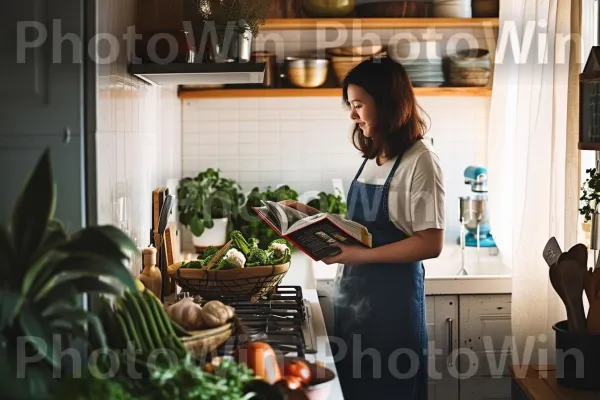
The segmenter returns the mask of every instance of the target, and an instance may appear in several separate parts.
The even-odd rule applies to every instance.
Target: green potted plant
[[[598,217],[598,205],[600,205],[600,172],[595,169],[597,168],[586,169],[586,173],[590,175],[584,182],[581,188],[583,193],[580,199],[581,204],[579,210],[580,215],[584,217],[582,224],[583,229],[586,234],[586,238],[589,234],[592,247],[595,248],[600,242],[600,236],[597,234],[600,229],[600,221]]]
[[[287,185],[282,185],[274,189],[269,186],[262,192],[258,187],[254,187],[248,195],[246,201],[241,209],[239,214],[233,219],[233,228],[243,233],[244,237],[257,239],[259,247],[266,250],[269,244],[275,239],[280,238],[251,208],[263,206],[262,201],[268,200],[273,201],[298,200],[298,192]],[[288,242],[289,247],[293,247],[291,243]]]
[[[211,39],[213,61],[225,61],[248,62],[250,59],[252,39],[258,35],[260,26],[264,24],[270,5],[270,0],[197,0],[197,10],[204,22],[202,26],[202,34],[207,29],[216,33],[216,39]]]
[[[61,357],[64,350],[76,348],[75,342],[89,343],[92,336],[106,349],[105,335],[97,314],[81,306],[82,295],[101,294],[119,294],[125,287],[135,289],[135,284],[128,268],[129,254],[138,248],[123,232],[112,226],[92,226],[69,235],[60,221],[54,219],[56,196],[49,151],[45,151],[35,167],[17,201],[8,226],[0,226],[0,271],[2,278],[0,285],[0,374],[4,383],[0,386],[0,399],[50,399],[57,382],[54,378],[55,372],[66,375],[67,366]]]
[[[221,177],[219,169],[210,168],[201,172],[195,177],[186,177],[180,180],[177,192],[178,201],[179,221],[185,226],[189,228],[192,234],[194,246],[199,253],[210,246],[223,246],[226,242],[228,231],[231,227],[230,223],[233,217],[238,214],[240,206],[244,203],[245,197],[240,186],[235,180]]]
[[[347,205],[341,194],[337,188],[335,194],[323,192],[318,193],[317,197],[310,200],[307,205],[326,213],[337,214],[345,218],[347,215]]]

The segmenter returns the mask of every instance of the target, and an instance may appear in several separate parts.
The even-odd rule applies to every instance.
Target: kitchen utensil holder
[[[579,390],[600,390],[600,335],[595,335],[585,332],[572,332],[568,330],[568,321],[565,320],[555,323],[552,328],[555,332],[556,364],[556,371],[557,383],[561,386],[568,388]]]

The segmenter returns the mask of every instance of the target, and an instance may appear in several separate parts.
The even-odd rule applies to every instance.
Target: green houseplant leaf
[[[119,230],[113,227],[107,226],[96,226],[90,227],[75,234],[69,242],[61,246],[61,250],[68,252],[82,252],[93,253],[110,259],[115,262],[121,262],[129,258],[123,250],[137,251],[135,244],[125,235]]]
[[[46,315],[51,318],[59,322],[64,326],[65,324],[73,329],[79,326],[83,326],[87,322],[94,331],[95,338],[99,340],[102,351],[107,349],[107,343],[104,330],[99,318],[93,314],[80,309],[68,306],[59,306]]]
[[[3,278],[2,283],[0,283],[0,287],[12,284],[8,279],[14,275],[11,271],[11,267],[13,264],[13,250],[10,238],[8,233],[4,227],[0,226],[0,273]]]
[[[59,368],[60,366],[60,354],[56,351],[54,351],[54,333],[43,316],[35,309],[28,304],[25,304],[22,308],[19,314],[19,321],[24,333],[28,338],[29,343],[54,367]]]
[[[81,277],[75,276],[72,280],[68,279],[64,279],[57,283],[52,281],[47,283],[35,298],[34,302],[43,302],[49,304],[53,304],[66,299],[85,293],[98,293],[119,295],[122,291],[119,287],[100,280],[97,276],[87,276]]]
[[[45,232],[48,221],[52,218],[55,206],[56,197],[49,152],[47,149],[38,162],[17,201],[11,221],[11,231],[14,243],[15,252],[20,262],[26,263],[33,257],[41,242]]]
[[[0,332],[2,332],[6,326],[11,324],[14,317],[13,311],[15,308],[19,300],[19,296],[18,292],[7,289],[0,289]]]

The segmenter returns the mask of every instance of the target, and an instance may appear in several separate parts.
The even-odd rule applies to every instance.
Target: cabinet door
[[[316,288],[319,301],[326,327],[327,333],[329,335],[333,335],[333,290],[334,280],[322,280],[317,281]]]
[[[426,300],[427,310],[427,320],[429,347],[429,381],[428,400],[459,400],[459,383],[456,378],[456,361],[449,357],[458,344],[458,312],[459,308],[457,296],[427,296]]]
[[[84,156],[91,140],[85,140],[82,134],[84,123],[84,111],[93,110],[94,104],[83,101],[85,92],[92,100],[95,95],[93,90],[84,91],[84,72],[84,49],[88,49],[83,32],[83,1],[22,0],[17,2],[0,2],[0,94],[0,181],[2,185],[0,199],[0,224],[6,224],[12,211],[13,205],[28,175],[45,149],[50,147],[54,175],[57,185],[56,217],[62,221],[70,232],[80,229],[85,223],[85,174],[91,175],[92,164]],[[91,14],[95,12],[91,8],[85,11]],[[39,45],[32,44],[39,38]],[[73,59],[74,53],[78,53],[77,59]],[[90,65],[85,71],[93,71]]]
[[[56,184],[57,197],[55,213],[55,217],[61,220],[69,232],[77,231],[84,226],[84,221],[83,156],[80,138],[72,138],[68,143],[64,143],[61,137],[50,136],[34,139],[30,137],[0,137],[0,182],[2,182],[2,194],[0,198],[0,224],[5,226],[11,215],[14,204],[28,176],[46,148],[50,148],[53,171]]]
[[[512,341],[511,330],[511,295],[468,295],[460,296],[460,345],[461,399],[497,399],[510,398],[510,374],[508,370]]]
[[[60,1],[38,0],[21,0],[16,2],[4,1],[0,3],[0,72],[0,136],[12,135],[17,136],[27,135],[31,136],[60,135],[68,128],[73,137],[81,134],[84,57],[87,57],[87,44],[84,36],[82,14],[82,0]]]

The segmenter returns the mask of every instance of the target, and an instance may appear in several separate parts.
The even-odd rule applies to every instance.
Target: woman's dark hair
[[[401,155],[416,142],[422,139],[427,130],[427,125],[419,112],[424,112],[417,102],[413,90],[412,84],[404,67],[400,64],[387,57],[373,57],[363,61],[350,70],[343,82],[343,99],[346,106],[350,106],[348,95],[348,87],[352,84],[360,87],[368,93],[374,99],[377,115],[377,129],[372,138],[365,136],[359,126],[355,125],[352,135],[352,140],[355,147],[363,153],[363,157],[371,159],[375,157],[382,151],[388,159]]]

